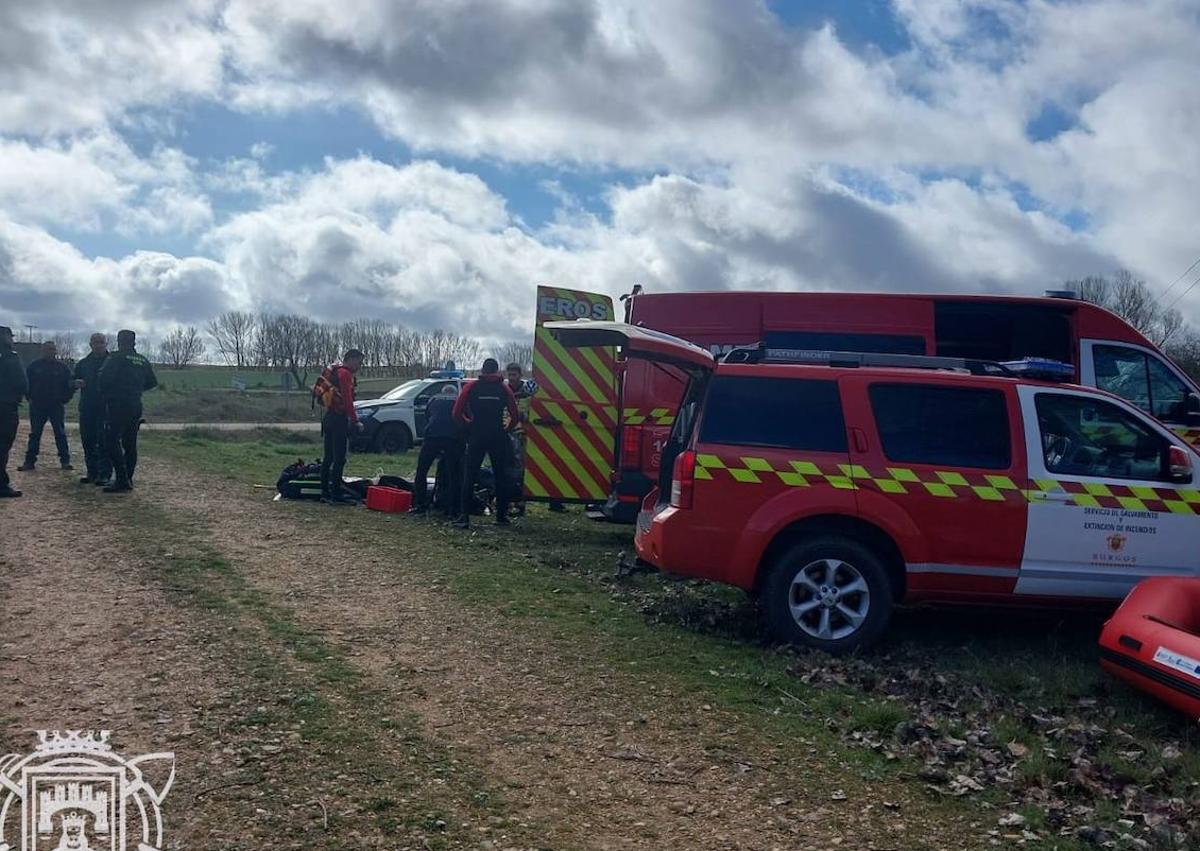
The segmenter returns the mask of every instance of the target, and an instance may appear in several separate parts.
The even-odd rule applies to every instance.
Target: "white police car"
[[[352,437],[351,449],[358,452],[400,453],[408,450],[422,439],[426,424],[426,409],[430,400],[441,393],[446,384],[460,389],[465,380],[464,373],[456,370],[437,370],[427,378],[410,380],[394,388],[379,398],[355,401],[355,408],[363,428],[361,433]]]

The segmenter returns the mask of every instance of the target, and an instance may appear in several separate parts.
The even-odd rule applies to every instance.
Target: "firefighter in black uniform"
[[[12,488],[7,470],[7,465],[11,448],[15,440],[19,423],[19,406],[27,391],[27,376],[13,347],[13,337],[11,329],[6,326],[0,326],[0,498],[21,497],[21,492]]]
[[[132,330],[122,330],[117,334],[118,350],[108,356],[98,374],[99,391],[105,406],[107,427],[106,438],[108,453],[114,476],[112,483],[104,487],[106,494],[130,491],[137,462],[137,440],[143,412],[142,393],[157,387],[157,380],[150,362],[135,350],[136,336]]]
[[[479,379],[467,383],[460,393],[453,410],[455,419],[466,428],[467,446],[463,472],[461,514],[454,524],[461,528],[469,527],[469,514],[474,494],[474,487],[484,456],[488,456],[493,469],[496,491],[496,523],[502,525],[509,524],[508,514],[510,446],[504,423],[503,412],[508,411],[510,426],[519,422],[519,411],[514,395],[501,376],[498,362],[492,358],[484,360]]]
[[[112,474],[112,470],[105,439],[105,410],[99,387],[99,372],[109,356],[105,334],[94,333],[89,340],[90,353],[75,364],[74,373],[75,385],[80,394],[79,409],[80,438],[84,451],[86,466],[86,475],[79,480],[82,484],[92,483],[101,486],[108,484]]]
[[[435,460],[439,465],[437,477],[438,487],[445,487],[451,494],[445,505],[451,517],[457,518],[461,511],[459,507],[459,494],[461,490],[461,478],[459,471],[463,454],[462,429],[453,414],[457,392],[453,383],[444,385],[439,395],[430,400],[426,408],[426,425],[414,480],[414,503],[409,513],[424,514],[430,509],[427,497],[428,483],[428,474]]]

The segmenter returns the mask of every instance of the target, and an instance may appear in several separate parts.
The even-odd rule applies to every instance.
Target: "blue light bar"
[[[1072,365],[1055,360],[1040,358],[1026,358],[1018,360],[1003,362],[1002,366],[1017,376],[1030,379],[1057,382],[1073,382],[1075,377],[1075,370]]]

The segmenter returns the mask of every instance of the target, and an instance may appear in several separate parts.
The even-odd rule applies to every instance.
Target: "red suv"
[[[685,396],[663,454],[659,487],[644,501],[635,537],[638,557],[664,570],[737,585],[759,596],[770,628],[779,639],[844,653],[866,645],[884,631],[899,601],[1041,602],[1119,599],[1143,576],[1200,573],[1200,493],[1192,483],[1193,454],[1179,436],[1131,404],[1103,391],[1043,379],[1059,371],[1054,363],[1006,365],[941,358],[745,349],[718,364],[708,351],[663,333],[611,321],[547,324],[565,346],[623,345],[625,357],[649,360],[688,374]]]

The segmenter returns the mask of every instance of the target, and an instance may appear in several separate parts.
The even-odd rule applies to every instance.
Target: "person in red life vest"
[[[479,378],[465,384],[456,401],[453,411],[455,419],[464,426],[467,438],[467,447],[463,471],[461,513],[454,525],[460,528],[468,528],[475,483],[485,455],[489,458],[493,470],[496,494],[496,524],[508,525],[509,479],[511,448],[504,418],[507,410],[509,429],[519,423],[519,410],[513,393],[500,374],[498,362],[493,358],[487,358],[482,365]]]
[[[322,502],[329,504],[352,504],[358,502],[344,491],[343,476],[351,430],[361,428],[354,406],[355,390],[355,374],[362,368],[364,353],[356,349],[350,349],[345,354],[341,362],[330,365],[328,382],[333,385],[333,392],[326,394],[326,410],[322,420],[322,432],[324,439],[324,451],[321,472]]]

